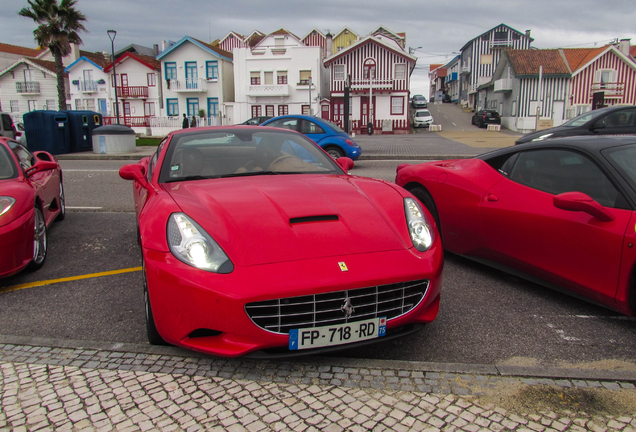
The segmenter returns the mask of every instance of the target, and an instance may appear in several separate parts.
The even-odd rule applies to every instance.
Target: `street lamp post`
[[[116,112],[117,124],[119,124],[119,108],[118,104],[117,85],[117,78],[115,66],[114,40],[116,36],[117,32],[114,30],[107,30],[107,33],[111,41],[112,54],[113,70],[114,79],[115,99],[115,106]]]

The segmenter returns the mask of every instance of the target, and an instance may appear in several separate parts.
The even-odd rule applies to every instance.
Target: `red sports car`
[[[559,289],[628,315],[636,313],[636,246],[636,137],[574,137],[535,142],[491,152],[472,159],[440,161],[417,165],[398,166],[396,183],[413,193],[432,213],[440,232],[445,249],[553,288]]]
[[[218,356],[279,356],[330,350],[405,335],[434,320],[438,312],[444,254],[429,213],[422,209],[411,194],[389,182],[351,176],[345,172],[354,165],[350,158],[340,158],[336,163],[323,150],[297,131],[265,127],[232,126],[195,128],[173,132],[161,142],[155,155],[119,169],[121,178],[132,180],[145,278],[144,291],[148,340],[153,344],[168,343]]]
[[[64,193],[61,168],[56,158],[48,152],[38,151],[32,154],[22,145],[10,138],[0,138],[0,278],[7,277],[17,273],[27,266],[34,270],[43,266],[47,252],[47,229],[55,219],[62,220],[65,215]]]

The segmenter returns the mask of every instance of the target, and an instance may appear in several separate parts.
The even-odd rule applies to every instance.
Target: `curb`
[[[296,364],[314,364],[344,367],[371,368],[387,370],[417,371],[496,376],[503,378],[508,377],[539,378],[577,380],[592,380],[618,382],[636,382],[636,371],[557,368],[547,367],[532,367],[497,365],[427,362],[326,357],[301,357],[268,359],[264,358],[255,359],[248,357],[238,358],[242,361],[262,361],[278,363],[288,363],[292,361]],[[104,351],[199,358],[219,358],[192,351],[186,350],[172,346],[153,346],[148,344],[128,343],[122,343],[103,341],[79,340],[0,335],[0,344],[56,348],[79,349],[88,349]]]

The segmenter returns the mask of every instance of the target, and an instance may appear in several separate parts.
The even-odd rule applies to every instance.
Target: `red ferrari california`
[[[470,159],[433,162],[417,165],[400,165],[397,170],[396,183],[413,193],[433,215],[441,235],[444,249],[542,284],[577,296],[630,316],[636,314],[636,213],[636,137],[595,137],[562,138],[525,144],[499,150]]]
[[[121,178],[132,180],[143,264],[147,335],[151,344],[167,343],[219,356],[280,356],[331,350],[403,336],[434,320],[439,308],[443,254],[430,214],[423,210],[411,194],[389,182],[347,175],[354,162],[347,158],[332,159],[319,147],[300,133],[276,128],[236,126],[195,128],[173,132],[162,141],[154,155],[119,169]]]
[[[38,151],[32,154],[22,145],[10,138],[0,138],[0,278],[11,276],[28,267],[33,270],[39,269],[44,263],[47,253],[47,229],[55,219],[62,220],[65,215],[64,193],[61,168],[56,158],[48,152]]]

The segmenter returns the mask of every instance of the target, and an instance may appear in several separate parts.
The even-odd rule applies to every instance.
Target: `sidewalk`
[[[2,391],[0,430],[132,430],[305,431],[555,431],[636,431],[636,373],[563,370],[551,378],[551,371],[517,368],[508,371],[493,366],[321,358],[305,358],[288,361],[282,360],[218,359],[170,347],[92,343],[88,341],[35,341],[36,345],[6,343],[6,336],[0,344],[0,384]]]

